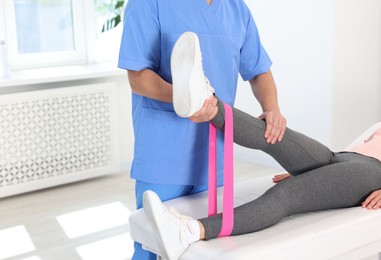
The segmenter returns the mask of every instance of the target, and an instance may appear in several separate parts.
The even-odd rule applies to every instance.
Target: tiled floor
[[[20,195],[7,198],[0,199],[0,259],[19,260],[99,260],[130,259],[132,254],[132,242],[129,236],[128,214],[135,209],[133,188],[134,182],[129,179],[128,173],[112,175]],[[256,176],[260,176],[277,173],[279,170],[240,161],[236,161],[235,168],[235,181],[241,181]]]

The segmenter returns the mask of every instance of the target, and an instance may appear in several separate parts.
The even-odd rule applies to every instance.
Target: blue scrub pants
[[[207,190],[207,186],[180,185],[166,184],[160,184],[143,182],[137,180],[135,184],[136,207],[139,209],[143,207],[143,193],[147,190],[151,190],[158,194],[161,200],[164,201],[179,197],[188,195],[200,192]],[[134,242],[134,253],[132,259],[135,260],[156,260],[157,256],[154,254],[142,248],[141,244]]]

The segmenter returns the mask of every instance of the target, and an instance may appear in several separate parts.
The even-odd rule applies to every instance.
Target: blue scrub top
[[[203,0],[129,0],[124,14],[124,26],[120,49],[118,66],[124,69],[137,71],[145,69],[153,70],[165,80],[171,84],[170,55],[175,42],[181,34],[187,31],[195,32],[199,38],[203,61],[204,71],[219,98],[224,102],[233,105],[235,100],[238,74],[246,81],[270,70],[271,62],[261,43],[255,23],[249,10],[243,0],[213,0],[210,6]],[[132,112],[135,141],[131,177],[138,180],[154,183],[179,184],[186,185],[207,185],[208,155],[208,123],[193,123],[188,119],[180,118],[175,114],[172,103],[162,102],[132,93]],[[219,133],[217,142],[219,160],[217,165],[220,184],[223,170],[223,136]]]

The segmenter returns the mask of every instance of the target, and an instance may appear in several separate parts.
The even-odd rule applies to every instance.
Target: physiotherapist
[[[207,100],[202,109],[189,119],[177,116],[174,111],[172,101],[172,91],[170,67],[170,58],[172,49],[179,36],[186,31],[192,31],[198,35],[202,52],[204,72],[214,89],[216,94],[223,102],[234,105],[239,73],[244,81],[249,81],[251,88],[263,111],[259,118],[266,121],[265,138],[269,144],[281,141],[286,127],[286,119],[281,115],[278,103],[276,86],[270,68],[272,63],[261,43],[256,25],[250,11],[243,0],[129,0],[126,7],[123,21],[124,25],[120,48],[118,67],[126,69],[132,92],[132,114],[134,133],[134,155],[131,171],[131,178],[135,179],[136,208],[142,208],[142,195],[145,190],[153,190],[163,201],[202,191],[207,189],[209,120],[214,116],[217,100],[213,97]],[[222,183],[223,136],[219,133],[217,144],[218,160],[217,165],[220,186]],[[156,259],[156,255],[142,249],[141,244],[135,243],[134,260]]]

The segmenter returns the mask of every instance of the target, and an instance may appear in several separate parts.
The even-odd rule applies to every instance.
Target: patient
[[[264,151],[277,160],[288,173],[275,176],[273,181],[278,183],[258,198],[234,209],[234,224],[231,236],[255,232],[276,224],[284,218],[296,214],[323,210],[361,206],[368,209],[381,209],[381,127],[366,142],[348,151],[335,153],[320,143],[308,137],[290,129],[286,129],[283,140],[274,144],[267,143],[263,136],[265,129],[265,122],[249,115],[233,107],[234,129],[234,142],[243,146]],[[190,244],[196,241],[217,238],[221,230],[222,224],[221,214],[197,220],[179,214],[173,208],[168,210],[161,202],[158,196],[153,191],[146,191],[144,195],[144,209],[161,245],[161,251],[167,253],[167,259],[177,259],[186,249]],[[222,131],[224,123],[224,109],[222,102],[218,100],[218,113],[210,122]],[[370,155],[361,154],[363,152]]]
[[[275,176],[273,180],[278,183],[258,198],[242,205],[234,209],[234,225],[231,235],[239,235],[258,231],[274,225],[286,217],[296,214],[323,210],[361,206],[368,209],[381,209],[381,128],[377,130],[362,144],[347,151],[333,152],[321,143],[293,130],[287,128],[281,141],[274,144],[268,143],[264,137],[266,125],[264,121],[249,115],[233,107],[234,137],[234,142],[242,146],[263,151],[273,157],[288,173]],[[166,259],[177,259],[187,248],[191,244],[199,240],[207,240],[218,237],[222,226],[222,215],[220,214],[196,220],[180,214],[173,208],[168,210],[153,191],[145,191],[143,199],[144,209],[155,234],[158,244]],[[205,101],[202,107],[195,110],[199,113],[211,106],[216,105],[218,109],[216,114],[210,122],[220,131],[224,131],[225,113],[222,101],[213,96],[199,96],[191,96],[191,99],[200,99]],[[191,83],[180,86],[173,84],[174,91],[190,94],[189,88],[210,88],[207,80],[204,85],[192,85]],[[190,107],[194,104],[189,101],[186,105]],[[181,101],[174,99],[174,104]],[[182,105],[178,103],[175,108]]]

